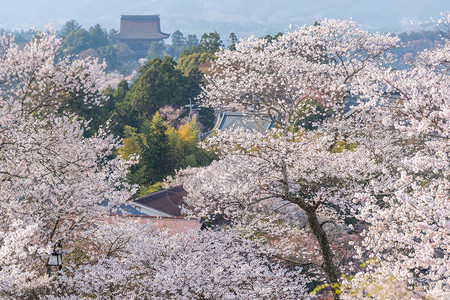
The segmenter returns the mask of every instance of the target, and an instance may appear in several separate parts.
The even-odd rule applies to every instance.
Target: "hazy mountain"
[[[46,24],[51,23],[58,29],[68,20],[75,19],[86,28],[98,23],[107,28],[119,29],[120,14],[159,14],[161,18],[161,28],[163,32],[170,33],[178,29],[185,33],[195,33],[199,35],[216,30],[226,37],[231,31],[240,36],[273,34],[280,31],[284,31],[291,24],[311,24],[315,21],[325,17],[332,18],[351,18],[360,23],[366,28],[372,30],[396,32],[404,31],[413,24],[413,28],[421,25],[430,23],[430,17],[438,17],[440,11],[446,11],[450,9],[450,2],[446,0],[335,0],[280,0],[276,1],[236,0],[131,0],[127,1],[119,0],[80,0],[76,1],[46,0],[18,0],[14,1],[2,1],[2,8],[0,12],[0,22],[2,27],[8,29],[28,29],[35,26],[39,28]]]

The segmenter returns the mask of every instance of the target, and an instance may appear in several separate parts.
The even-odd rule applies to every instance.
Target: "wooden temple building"
[[[158,42],[169,37],[170,35],[160,31],[160,20],[159,15],[121,15],[120,32],[114,37],[118,40],[128,45],[135,54],[137,58],[145,57],[149,48],[151,42],[155,41]]]

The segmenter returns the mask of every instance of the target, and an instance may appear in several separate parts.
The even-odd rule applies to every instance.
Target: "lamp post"
[[[47,263],[47,273],[50,277],[51,273],[51,267],[55,266],[58,267],[58,270],[62,270],[62,246],[61,241],[58,241],[55,245],[52,253],[49,257]]]
[[[194,108],[196,104],[194,104],[193,105],[192,100],[193,99],[189,98],[189,104],[184,106],[189,108],[189,120],[191,123],[192,119],[193,113],[195,111],[199,111],[202,109],[198,108]]]

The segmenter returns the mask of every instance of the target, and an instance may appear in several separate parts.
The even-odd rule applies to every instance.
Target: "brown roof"
[[[122,40],[131,40],[135,39],[144,40],[161,40],[169,37],[171,34],[162,33],[160,29],[160,20],[159,15],[121,15],[120,33],[116,35],[115,34],[115,38]]]
[[[132,79],[137,75],[134,73],[132,74],[127,76],[123,78],[124,80],[128,81],[132,81]]]
[[[133,218],[138,222],[142,224],[146,224],[147,223],[152,225],[158,228],[166,229],[166,228],[173,232],[186,232],[193,229],[200,230],[201,224],[198,219],[186,219],[182,217],[159,217],[153,216],[131,215],[124,215],[119,214],[115,215],[111,215],[114,217]]]
[[[136,199],[133,201],[147,207],[166,213],[173,216],[182,216],[180,206],[185,205],[183,198],[188,194],[181,185],[173,188],[166,189],[143,196]]]

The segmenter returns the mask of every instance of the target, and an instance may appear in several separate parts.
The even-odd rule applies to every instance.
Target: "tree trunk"
[[[339,299],[339,297],[335,290],[336,288],[332,286],[338,283],[339,277],[340,277],[337,269],[333,262],[333,254],[331,250],[330,245],[326,233],[323,229],[317,217],[316,208],[305,210],[308,218],[309,225],[311,229],[319,244],[319,245],[323,260],[322,268],[324,272],[325,272],[332,290],[335,299]]]
[[[336,267],[333,262],[333,256],[327,236],[320,223],[317,217],[316,209],[320,206],[320,202],[314,205],[309,204],[301,198],[291,195],[289,191],[287,171],[287,167],[284,162],[282,165],[282,175],[283,199],[295,204],[299,206],[306,214],[308,218],[308,222],[311,229],[318,242],[323,260],[322,266],[321,266],[326,275],[335,299],[339,299],[339,296],[336,292],[336,286],[340,277],[340,275]]]

